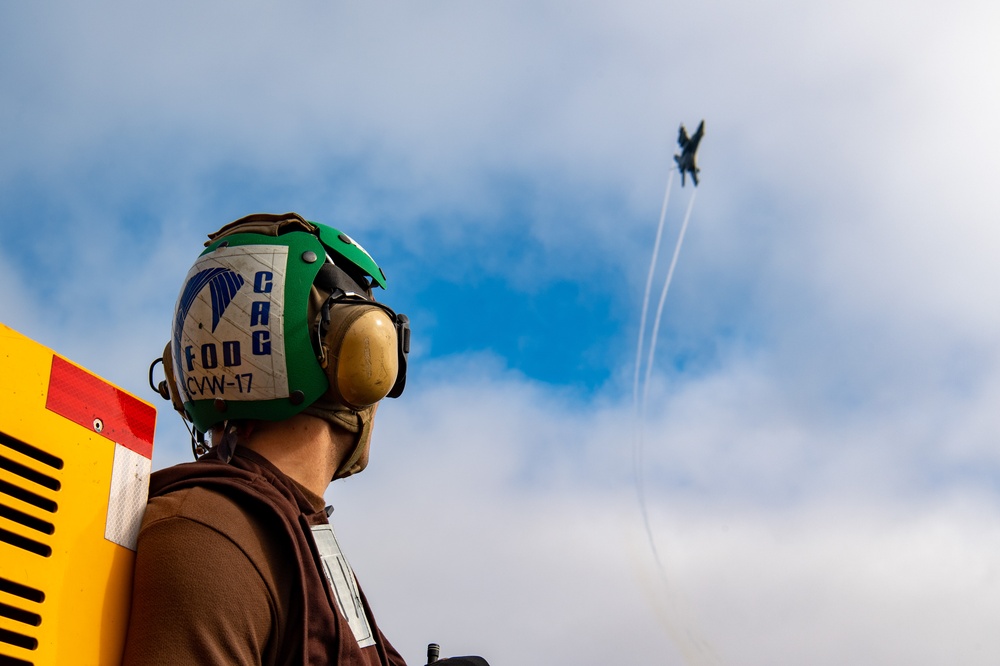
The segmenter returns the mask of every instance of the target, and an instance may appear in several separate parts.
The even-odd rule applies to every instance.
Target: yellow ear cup
[[[361,304],[336,304],[331,309],[331,323],[325,339],[328,354],[326,371],[331,384],[331,389],[343,404],[353,409],[361,409],[377,402],[386,396],[394,385],[398,372],[398,346],[395,326],[388,314],[379,307]]]

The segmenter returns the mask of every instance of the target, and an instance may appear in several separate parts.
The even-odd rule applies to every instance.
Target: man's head
[[[356,436],[355,452],[336,474],[343,477],[360,470],[370,434],[374,405],[385,396],[396,397],[403,391],[410,334],[407,318],[374,301],[372,288],[385,286],[385,275],[364,249],[341,231],[289,215],[252,215],[233,222],[210,236],[206,248],[188,273],[175,308],[171,340],[165,351],[166,391],[175,406],[202,434],[225,424],[251,420],[280,421],[301,413],[318,416]]]

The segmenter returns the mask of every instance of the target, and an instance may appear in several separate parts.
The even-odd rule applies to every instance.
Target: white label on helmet
[[[185,400],[223,399],[242,401],[254,401],[288,397],[288,381],[284,339],[284,298],[288,247],[276,245],[252,245],[220,248],[199,258],[189,272],[177,304],[173,332],[173,348],[175,379],[185,395]]]

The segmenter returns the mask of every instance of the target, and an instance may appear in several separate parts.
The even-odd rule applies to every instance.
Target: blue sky
[[[998,206],[992,194],[1000,166],[998,9],[986,1],[681,3],[624,2],[231,3],[5,3],[0,9],[0,282],[0,320],[150,401],[145,371],[167,340],[172,303],[206,233],[250,212],[295,212],[345,230],[364,244],[389,276],[385,301],[413,318],[414,347],[407,393],[380,409],[370,469],[331,488],[340,538],[388,636],[411,662],[420,663],[426,642],[440,641],[446,653],[481,652],[494,662],[715,664],[990,663],[1000,649],[993,627],[998,608],[1000,345]],[[691,127],[705,117],[701,185],[664,315],[644,427],[642,472],[659,563],[651,555],[635,497],[632,377],[643,289],[679,122]],[[188,459],[187,436],[177,418],[160,405],[154,465]],[[692,189],[674,182],[660,259],[668,257]]]

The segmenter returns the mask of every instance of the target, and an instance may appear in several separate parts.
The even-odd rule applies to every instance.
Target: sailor
[[[162,357],[166,376],[161,392],[191,425],[200,455],[197,460],[153,473],[149,501],[138,540],[132,604],[124,664],[271,664],[404,665],[404,660],[383,635],[331,528],[323,495],[331,481],[359,473],[367,466],[374,417],[380,399],[400,396],[405,384],[409,334],[408,318],[374,300],[373,289],[386,287],[384,273],[362,246],[342,232],[292,214],[251,214],[214,232],[186,277],[175,308],[171,339]],[[486,664],[481,658],[456,658],[438,664]]]

